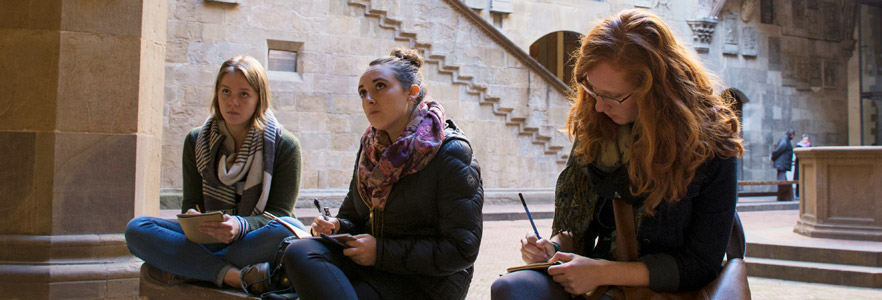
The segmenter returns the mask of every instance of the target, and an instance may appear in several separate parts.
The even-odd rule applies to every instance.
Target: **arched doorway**
[[[727,88],[721,92],[721,96],[728,102],[733,103],[733,108],[741,126],[740,131],[743,138],[744,119],[742,113],[743,104],[750,101],[743,92],[735,88]],[[739,180],[743,180],[744,173],[743,170],[744,167],[743,162],[743,158],[738,158],[736,168],[736,178]],[[741,188],[739,185],[739,189]]]
[[[575,32],[567,31],[558,31],[547,34],[534,42],[529,49],[529,54],[533,58],[561,80],[565,83],[571,84],[573,69],[575,62],[573,55],[579,49],[580,43],[580,34]]]

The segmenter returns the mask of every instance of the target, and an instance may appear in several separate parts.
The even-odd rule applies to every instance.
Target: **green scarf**
[[[552,228],[552,235],[567,232],[571,233],[573,237],[573,245],[577,254],[585,253],[584,244],[584,234],[595,215],[595,208],[598,201],[598,197],[589,184],[589,164],[591,163],[574,156],[574,152],[571,150],[566,166],[559,176],[556,184],[555,197],[555,210]],[[603,171],[610,172],[623,165],[628,165],[633,139],[631,135],[632,125],[624,125],[619,127],[616,137],[616,142],[608,141],[602,142],[599,148],[600,153],[595,159],[595,165]],[[579,140],[574,142],[573,149],[577,147]]]

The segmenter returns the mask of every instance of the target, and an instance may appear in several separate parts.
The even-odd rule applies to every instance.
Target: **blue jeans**
[[[135,218],[128,223],[125,232],[127,246],[132,254],[160,269],[179,276],[212,282],[222,287],[224,275],[232,268],[239,268],[258,263],[271,261],[278,249],[280,243],[284,238],[293,235],[285,227],[275,221],[248,233],[241,239],[228,244],[199,244],[188,241],[179,223],[159,218],[142,216]],[[304,225],[298,220],[290,217],[280,217],[286,222],[302,229]]]

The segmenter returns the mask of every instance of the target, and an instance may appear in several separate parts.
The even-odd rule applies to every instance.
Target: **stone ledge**
[[[152,279],[147,273],[147,268],[142,264],[140,271],[140,288],[139,296],[143,299],[179,299],[183,300],[200,299],[222,300],[231,299],[237,300],[246,299],[261,299],[249,295],[242,292],[230,289],[219,289],[207,282],[201,283],[164,284]]]

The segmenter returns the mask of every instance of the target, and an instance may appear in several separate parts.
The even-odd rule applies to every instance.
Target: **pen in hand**
[[[520,199],[524,207],[526,213],[533,229],[537,239],[542,239],[535,224],[530,212],[524,199],[524,198],[521,193],[518,193]]]
[[[327,207],[323,208],[321,206],[318,200],[314,198],[313,203],[314,201],[314,204],[318,210],[320,215],[322,216],[325,221],[329,221],[330,212],[328,208]],[[335,230],[331,229],[331,234],[333,234]]]

